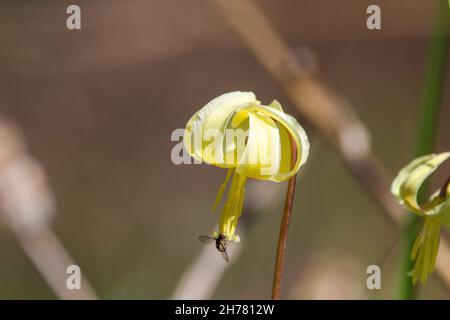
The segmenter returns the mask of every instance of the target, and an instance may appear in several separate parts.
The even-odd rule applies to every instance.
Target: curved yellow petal
[[[215,146],[221,146],[224,142],[224,132],[233,116],[235,111],[241,107],[251,103],[259,103],[256,99],[255,95],[251,92],[242,92],[238,91],[224,94],[214,99],[194,114],[189,120],[186,126],[184,137],[184,145],[189,154],[196,159],[210,164],[214,164],[223,167],[230,167],[225,164],[224,158],[223,149]]]
[[[275,108],[261,105],[254,105],[250,105],[242,108],[242,110],[249,110],[269,117],[277,122],[277,125],[282,127],[286,130],[284,134],[280,134],[280,158],[282,163],[290,162],[290,153],[285,152],[290,146],[289,136],[292,138],[296,146],[296,164],[292,167],[289,165],[290,170],[284,171],[280,171],[265,179],[278,182],[287,179],[296,174],[299,169],[307,160],[309,153],[309,142],[306,134],[303,128],[299,124],[295,118]],[[287,167],[282,165],[279,167]]]
[[[439,154],[433,154],[420,157],[414,160],[400,171],[394,180],[391,186],[391,192],[402,206],[408,210],[422,216],[426,216],[427,204],[423,206],[419,204],[417,199],[418,193],[425,180],[447,159],[450,157],[450,152],[446,152]]]
[[[278,127],[272,119],[263,115],[251,112],[248,112],[248,133],[247,142],[243,151],[238,158],[236,170],[239,174],[256,179],[268,179],[279,171],[281,154],[280,145],[280,136]]]

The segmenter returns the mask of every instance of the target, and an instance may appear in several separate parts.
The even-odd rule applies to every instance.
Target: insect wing
[[[204,235],[200,236],[197,238],[203,243],[211,243],[216,240],[217,239],[215,239],[212,237]]]
[[[228,263],[229,261],[229,257],[226,251],[222,251],[221,254],[224,260]]]

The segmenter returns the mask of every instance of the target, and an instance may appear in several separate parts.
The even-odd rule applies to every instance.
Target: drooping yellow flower
[[[426,282],[428,275],[432,273],[434,269],[439,247],[440,235],[441,226],[450,228],[450,187],[448,181],[441,189],[436,191],[425,203],[418,204],[418,194],[421,187],[429,176],[446,160],[450,157],[450,152],[444,152],[446,153],[425,155],[414,160],[402,169],[394,180],[391,187],[391,191],[401,205],[407,210],[416,214],[425,219],[424,225],[422,231],[417,237],[411,253],[411,259],[416,261],[413,269],[409,274],[412,278],[414,285],[419,279],[422,283]]]
[[[276,100],[267,106],[260,103],[252,92],[231,92],[217,97],[195,113],[187,123],[184,138],[185,149],[197,160],[228,169],[225,181],[220,188],[215,202],[213,206],[213,210],[217,207],[231,179],[227,198],[221,211],[218,230],[213,236],[216,240],[221,235],[229,241],[240,241],[235,231],[243,206],[246,181],[250,178],[280,182],[293,176],[306,161],[309,150],[309,144],[305,131],[293,117],[283,112],[281,105]],[[291,166],[291,139],[295,142],[296,162]]]

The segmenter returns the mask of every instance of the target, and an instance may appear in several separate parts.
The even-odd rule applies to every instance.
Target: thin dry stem
[[[273,283],[272,296],[272,300],[281,300],[281,291],[283,275],[286,250],[288,233],[289,226],[291,217],[295,194],[297,175],[297,173],[289,179],[284,208],[281,223],[279,236],[277,250]],[[295,166],[296,156],[296,151],[295,144],[290,137],[291,149],[291,166]]]

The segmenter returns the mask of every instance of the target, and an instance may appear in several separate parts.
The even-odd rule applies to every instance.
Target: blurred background
[[[291,114],[297,112],[282,87],[261,65],[224,18],[219,9],[208,1],[182,0],[116,0],[76,1],[0,1],[0,116],[13,121],[22,132],[30,155],[43,167],[55,204],[51,228],[101,299],[170,299],[182,275],[204,248],[196,236],[210,232],[219,217],[209,211],[226,171],[207,165],[174,165],[171,160],[171,150],[177,143],[170,140],[172,130],[183,128],[192,114],[211,99],[223,93],[237,90],[252,91],[266,104],[276,98]],[[372,149],[389,174],[393,175],[412,158],[420,96],[423,85],[427,50],[436,7],[434,1],[319,0],[259,0],[258,4],[279,34],[294,51],[307,47],[315,57],[318,78],[347,100],[370,134]],[[370,299],[393,298],[398,251],[394,246],[401,232],[387,219],[382,210],[350,174],[338,152],[300,112],[298,119],[304,126],[312,143],[311,156],[299,179],[287,250],[283,297],[289,299]],[[284,196],[282,192],[272,200],[238,245],[242,253],[225,272],[210,297],[216,299],[270,299],[275,255]],[[0,228],[0,299],[53,299],[57,297],[26,254],[15,232],[4,223]],[[445,82],[435,146],[436,153],[449,150],[450,118],[448,76]],[[450,292],[435,272],[426,285],[419,288],[419,298],[450,298]],[[382,289],[370,291],[366,286],[366,267],[382,263]],[[66,7],[71,4],[80,5],[82,30],[69,31],[66,27]],[[368,30],[366,9],[371,3],[381,6],[381,30]],[[441,170],[436,176],[435,187],[441,186],[446,173]],[[210,246],[215,259],[222,259]]]

